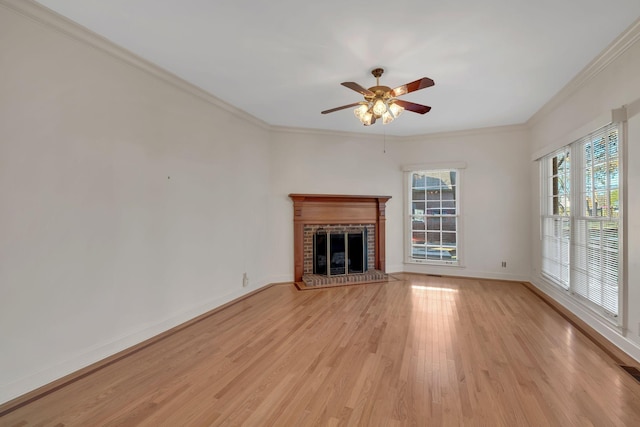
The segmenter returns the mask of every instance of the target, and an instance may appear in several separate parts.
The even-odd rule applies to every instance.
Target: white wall
[[[161,72],[156,75],[39,22],[0,6],[0,265],[0,402],[8,400],[170,328],[269,282],[267,231],[268,218],[263,209],[269,196],[268,130],[214,104],[215,100],[180,89],[159,77],[173,80]],[[46,22],[65,30],[71,27],[49,16]],[[250,287],[242,288],[242,273],[249,275]]]
[[[611,110],[626,105],[631,105],[627,137],[627,155],[623,162],[627,172],[627,197],[624,213],[626,219],[625,246],[625,260],[627,275],[625,282],[627,298],[623,308],[626,318],[624,331],[618,331],[611,329],[588,311],[573,303],[561,292],[547,283],[540,274],[539,197],[539,172],[537,163],[530,164],[532,219],[530,226],[533,261],[532,280],[536,285],[573,311],[584,320],[634,357],[640,361],[640,265],[639,261],[640,245],[640,194],[637,190],[640,185],[640,38],[640,25],[638,21],[629,38],[636,40],[602,69],[572,91],[564,91],[531,121],[531,158],[545,152],[545,148],[567,144],[578,137],[578,133],[596,129],[589,129],[609,116]]]
[[[406,264],[404,270],[410,272],[517,280],[528,280],[530,269],[530,249],[528,244],[530,215],[528,187],[529,183],[526,129],[518,127],[505,127],[430,136],[397,142],[394,147],[393,156],[399,168],[403,165],[452,163],[465,162],[467,167],[462,170],[461,185],[461,232],[460,239],[462,267],[439,267],[411,264]],[[502,261],[506,261],[508,267],[502,268]]]
[[[272,143],[270,163],[272,173],[271,230],[274,241],[279,243],[278,250],[273,252],[272,263],[274,270],[274,276],[282,280],[293,280],[293,204],[287,194],[296,193],[381,195],[393,196],[387,203],[386,215],[387,237],[386,257],[387,271],[402,271],[402,261],[400,246],[396,243],[401,236],[402,199],[401,194],[402,188],[401,173],[390,153],[390,141],[386,145],[386,154],[383,136],[373,136],[337,134],[323,132],[275,130],[272,133]]]
[[[382,136],[354,136],[323,133],[274,131],[271,158],[273,201],[272,230],[283,242],[282,248],[274,254],[273,266],[277,266],[277,275],[291,281],[293,268],[292,239],[292,202],[286,195],[293,193],[364,194],[393,196],[387,205],[387,272],[404,271],[519,280],[528,280],[530,269],[530,253],[528,225],[530,221],[529,194],[522,189],[529,189],[528,157],[526,132],[523,128],[509,127],[421,138],[388,140],[385,147]],[[462,185],[464,268],[404,264],[404,194],[402,164],[445,162],[467,162]],[[503,260],[507,262],[507,268],[500,267]]]

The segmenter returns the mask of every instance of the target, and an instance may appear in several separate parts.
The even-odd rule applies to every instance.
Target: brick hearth
[[[385,273],[378,270],[370,270],[365,273],[343,275],[339,276],[329,276],[310,274],[305,274],[302,279],[305,285],[311,287],[316,286],[331,285],[350,284],[368,282],[378,282],[387,280],[389,276]]]

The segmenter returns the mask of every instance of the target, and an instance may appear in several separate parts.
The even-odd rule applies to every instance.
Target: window
[[[569,257],[570,235],[570,151],[567,147],[547,157],[544,163],[545,169],[544,173],[545,181],[544,186],[547,190],[547,195],[544,201],[546,206],[542,216],[542,271],[565,289],[569,289]]]
[[[459,171],[455,169],[409,171],[407,175],[408,183],[408,229],[409,239],[407,262],[443,264],[459,264],[458,249],[459,241],[458,237],[459,221]]]
[[[621,317],[619,311],[620,302],[621,256],[620,235],[622,207],[620,201],[621,190],[620,173],[620,147],[618,126],[614,124],[606,127],[542,159],[543,194],[542,207],[542,272],[550,280],[568,291],[579,300],[619,325]]]

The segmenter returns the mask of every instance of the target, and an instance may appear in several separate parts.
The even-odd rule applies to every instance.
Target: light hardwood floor
[[[99,425],[196,426],[219,425],[276,426],[337,425],[391,426],[640,426],[640,384],[616,365],[612,359],[520,283],[408,275],[401,281],[297,292],[293,285],[276,285],[224,309],[148,347],[0,418],[0,426],[95,426]]]

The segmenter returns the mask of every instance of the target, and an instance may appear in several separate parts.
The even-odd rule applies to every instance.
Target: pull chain
[[[383,142],[383,153],[386,154],[386,129],[383,128],[383,137],[384,135]]]

